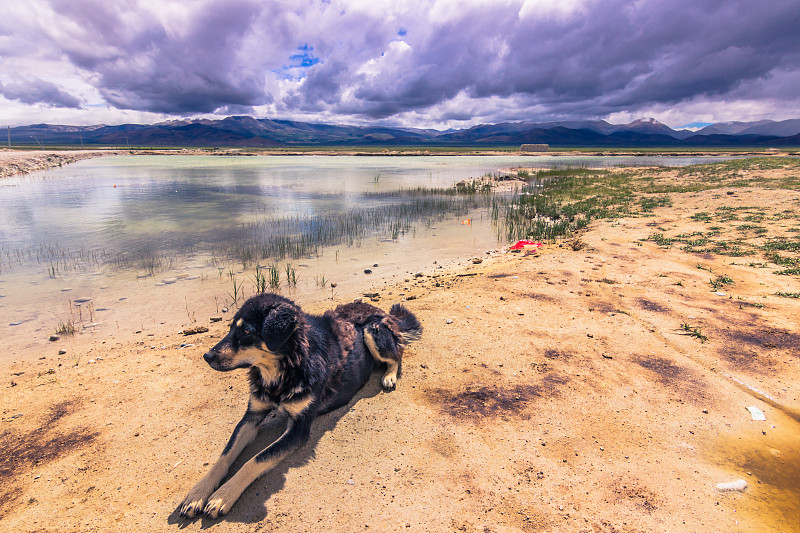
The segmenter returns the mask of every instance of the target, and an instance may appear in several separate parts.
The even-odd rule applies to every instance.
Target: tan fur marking
[[[393,359],[382,357],[379,351],[372,335],[366,328],[364,331],[364,336],[365,344],[376,361],[387,363],[387,370],[382,379],[382,383],[385,388],[391,389],[396,385],[399,366],[398,362]]]
[[[291,417],[296,418],[312,404],[315,398],[310,394],[302,398],[285,402],[280,405]]]
[[[234,353],[228,350],[220,353],[220,357],[225,360],[230,362],[231,365],[237,365],[245,362],[258,368],[262,375],[263,380],[267,383],[275,381],[280,375],[280,366],[279,361],[280,357],[276,354],[269,351],[262,342],[259,345],[243,348]]]
[[[248,405],[248,411],[267,411],[274,408],[275,404],[271,402],[265,402],[261,400],[257,397],[255,395],[251,394]]]
[[[268,383],[274,381],[280,374],[279,356],[271,352],[262,344],[259,348],[255,348],[260,356],[258,360],[254,363],[261,371],[264,381]]]
[[[236,322],[236,326],[241,328],[243,324],[243,319],[241,318]]]
[[[382,357],[379,351],[372,335],[366,328],[364,331],[364,339],[367,346],[374,359],[380,362],[388,363],[390,360]]]

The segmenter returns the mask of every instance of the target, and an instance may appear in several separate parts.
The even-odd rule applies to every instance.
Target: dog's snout
[[[215,350],[210,350],[203,355],[204,360],[208,363],[211,364],[217,356],[217,352],[213,351]]]

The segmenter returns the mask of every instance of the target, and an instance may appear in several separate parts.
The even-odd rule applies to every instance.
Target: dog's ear
[[[281,303],[270,311],[264,320],[262,328],[262,337],[268,349],[274,353],[282,347],[294,332],[297,326],[296,310],[289,305]]]

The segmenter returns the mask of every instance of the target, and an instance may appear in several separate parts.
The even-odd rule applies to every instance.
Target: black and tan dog
[[[228,512],[244,490],[256,479],[273,467],[287,455],[308,441],[312,422],[316,416],[347,404],[368,380],[376,363],[384,363],[388,366],[381,383],[386,390],[395,387],[405,343],[421,336],[422,327],[414,315],[400,304],[393,305],[388,314],[376,307],[363,303],[344,304],[320,316],[306,314],[293,302],[279,295],[267,293],[255,296],[246,301],[234,317],[228,334],[203,357],[215,370],[226,371],[238,368],[249,368],[251,394],[246,413],[234,430],[218,461],[190,492],[180,506],[181,516],[193,517],[201,513],[213,519]],[[217,490],[219,484],[236,458],[256,436],[267,415],[276,410],[284,411],[288,416],[288,428],[278,439],[243,465],[241,469]]]

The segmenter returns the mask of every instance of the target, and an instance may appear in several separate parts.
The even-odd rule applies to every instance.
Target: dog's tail
[[[415,315],[401,304],[394,304],[390,310],[390,315],[394,317],[403,337],[405,343],[417,340],[421,337],[423,329]]]

